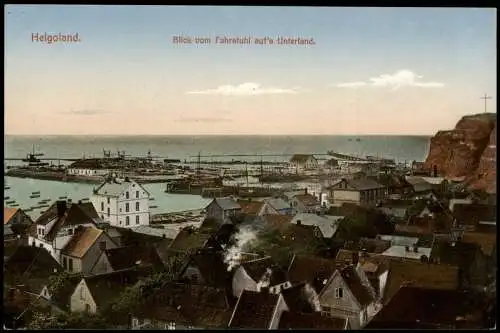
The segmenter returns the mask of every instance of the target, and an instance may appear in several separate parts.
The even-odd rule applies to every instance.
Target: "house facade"
[[[267,204],[266,207],[270,207],[271,208],[279,214],[285,215],[289,215],[293,214],[293,209],[289,203],[284,200],[280,198],[270,198],[272,199],[267,199],[265,200]],[[266,212],[265,212],[264,214],[270,214]]]
[[[232,217],[238,215],[241,211],[241,206],[232,198],[229,197],[225,198],[217,198],[213,199],[211,203],[206,207],[207,218],[213,218],[220,223],[226,222]]]
[[[359,329],[363,328],[375,312],[375,293],[372,287],[363,280],[366,280],[360,277],[360,271],[355,269],[354,266],[348,266],[335,272],[326,284],[319,297],[323,315],[335,317],[343,317],[348,319],[349,325],[352,329]]]
[[[317,213],[321,208],[320,202],[317,197],[311,194],[307,193],[307,189],[304,194],[295,195],[291,200],[292,210],[293,214],[300,213]]]
[[[313,170],[317,170],[319,168],[319,164],[317,159],[312,155],[308,154],[297,154],[292,156],[288,164],[289,171],[293,173],[301,173],[305,171]]]
[[[111,170],[105,169],[98,169],[86,168],[82,168],[72,167],[74,168],[69,168],[67,169],[67,173],[68,175],[77,176],[86,176],[103,177],[109,174]]]
[[[330,187],[330,196],[334,204],[345,204],[374,205],[388,197],[388,188],[371,179],[365,178],[367,179],[343,179]]]
[[[111,238],[103,231],[92,226],[90,227],[80,227],[75,233],[72,238],[61,251],[61,260],[63,268],[69,272],[74,273],[95,274],[108,272],[110,270],[103,265],[95,266],[102,253],[108,249],[117,247]]]
[[[62,265],[61,258],[61,251],[71,239],[79,226],[96,226],[96,221],[98,221],[98,217],[92,204],[79,202],[75,203],[63,201],[57,201],[43,214],[37,219],[32,227],[33,228],[28,238],[28,244],[32,246],[44,248],[51,254],[56,261]]]
[[[135,181],[125,178],[124,182],[111,181],[107,181],[94,190],[91,201],[102,220],[108,223],[112,226],[127,228],[143,225],[149,225],[150,221],[150,210],[149,205],[150,193]]]

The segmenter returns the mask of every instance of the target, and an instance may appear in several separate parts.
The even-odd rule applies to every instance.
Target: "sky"
[[[282,135],[296,134],[345,135],[431,135],[440,130],[453,128],[461,116],[485,112],[483,94],[494,95],[487,102],[488,112],[496,112],[496,9],[452,8],[399,8],[146,6],[8,5],[5,9],[5,106],[5,133],[37,135],[160,135],[193,134],[235,135],[241,134]],[[172,42],[174,36],[210,38],[211,44],[180,44]],[[252,44],[216,44],[216,37],[250,37]],[[277,44],[277,37],[299,38],[315,44],[291,45]],[[274,44],[254,44],[267,36]],[[57,42],[48,43],[45,34],[59,38]]]

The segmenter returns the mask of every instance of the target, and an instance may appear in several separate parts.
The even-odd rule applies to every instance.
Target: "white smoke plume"
[[[307,283],[304,288],[303,290],[307,298],[307,299],[312,306],[314,310],[314,311],[319,312],[321,311],[321,307],[318,294],[317,294],[315,290],[311,285]]]
[[[247,246],[257,239],[257,231],[250,227],[240,227],[237,233],[233,236],[235,241],[234,244],[228,247],[225,252],[224,262],[227,264],[227,270],[230,271],[238,264],[241,258],[241,254]]]
[[[265,273],[263,275],[259,282],[257,284],[257,290],[260,291],[261,291],[262,288],[268,288],[270,285],[270,279],[272,274],[272,270],[269,268],[267,268]]]

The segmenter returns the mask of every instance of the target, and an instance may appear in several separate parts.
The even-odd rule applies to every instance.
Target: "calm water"
[[[37,151],[45,153],[45,157],[58,158],[101,157],[103,149],[111,150],[114,155],[118,148],[133,156],[145,156],[149,150],[157,156],[181,159],[195,160],[198,153],[206,155],[241,154],[283,154],[306,153],[325,153],[330,149],[341,153],[359,155],[371,155],[395,159],[399,162],[422,161],[427,155],[430,137],[422,136],[360,136],[360,142],[353,136],[5,136],[4,146],[5,156],[11,158],[24,158],[34,144]],[[94,185],[6,177],[6,183],[12,188],[4,191],[4,195],[17,202],[23,208],[30,208],[43,199],[55,200],[61,196],[67,196],[74,200],[90,198]],[[200,208],[206,205],[209,201],[198,196],[169,194],[164,193],[165,184],[148,184],[144,186],[157,199],[150,204],[159,206],[151,211],[157,213],[170,212]],[[290,157],[262,157],[266,161],[282,161]],[[29,199],[32,191],[41,191],[41,198]],[[40,214],[40,209],[31,213],[36,219]],[[243,159],[243,157],[227,157],[226,160]],[[244,159],[259,161],[261,156]],[[204,158],[204,160],[220,160],[224,158]],[[6,164],[18,164],[10,161]]]
[[[44,199],[51,199],[50,204],[61,196],[67,196],[75,201],[91,197],[93,189],[95,185],[90,184],[72,183],[9,177],[5,177],[5,183],[11,188],[4,191],[4,196],[11,197],[7,201],[14,200],[18,203],[20,208],[27,208],[38,205],[38,202]],[[199,209],[204,207],[211,201],[195,195],[190,195],[170,194],[164,193],[165,185],[160,183],[155,184],[147,184],[143,185],[151,194],[156,199],[150,203],[159,208],[152,208],[151,212],[155,214],[160,213],[174,212],[186,210]],[[43,210],[48,208],[42,208],[27,213],[33,218],[38,218]],[[40,198],[30,198],[31,193],[35,191],[40,191]]]
[[[371,155],[396,159],[400,162],[425,159],[428,151],[430,137],[424,136],[361,136],[359,143],[354,136],[5,136],[4,146],[5,156],[12,158],[20,158],[25,157],[27,153],[32,151],[32,145],[36,145],[36,150],[45,153],[46,157],[63,158],[78,158],[84,156],[102,157],[102,149],[111,150],[114,155],[118,149],[134,156],[145,156],[149,149],[158,156],[164,157],[193,160],[199,152],[203,155],[242,154],[283,154],[306,153],[326,153],[329,149],[342,153],[360,155]],[[264,157],[264,160],[279,161],[284,157]],[[260,156],[256,156],[254,160],[260,160]]]

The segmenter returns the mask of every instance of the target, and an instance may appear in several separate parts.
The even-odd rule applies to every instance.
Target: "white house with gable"
[[[126,178],[121,183],[116,180],[108,181],[100,185],[94,192],[91,198],[91,201],[100,217],[106,222],[113,226],[128,228],[143,225],[149,225],[150,221],[150,214],[149,203],[150,193],[135,181]]]

